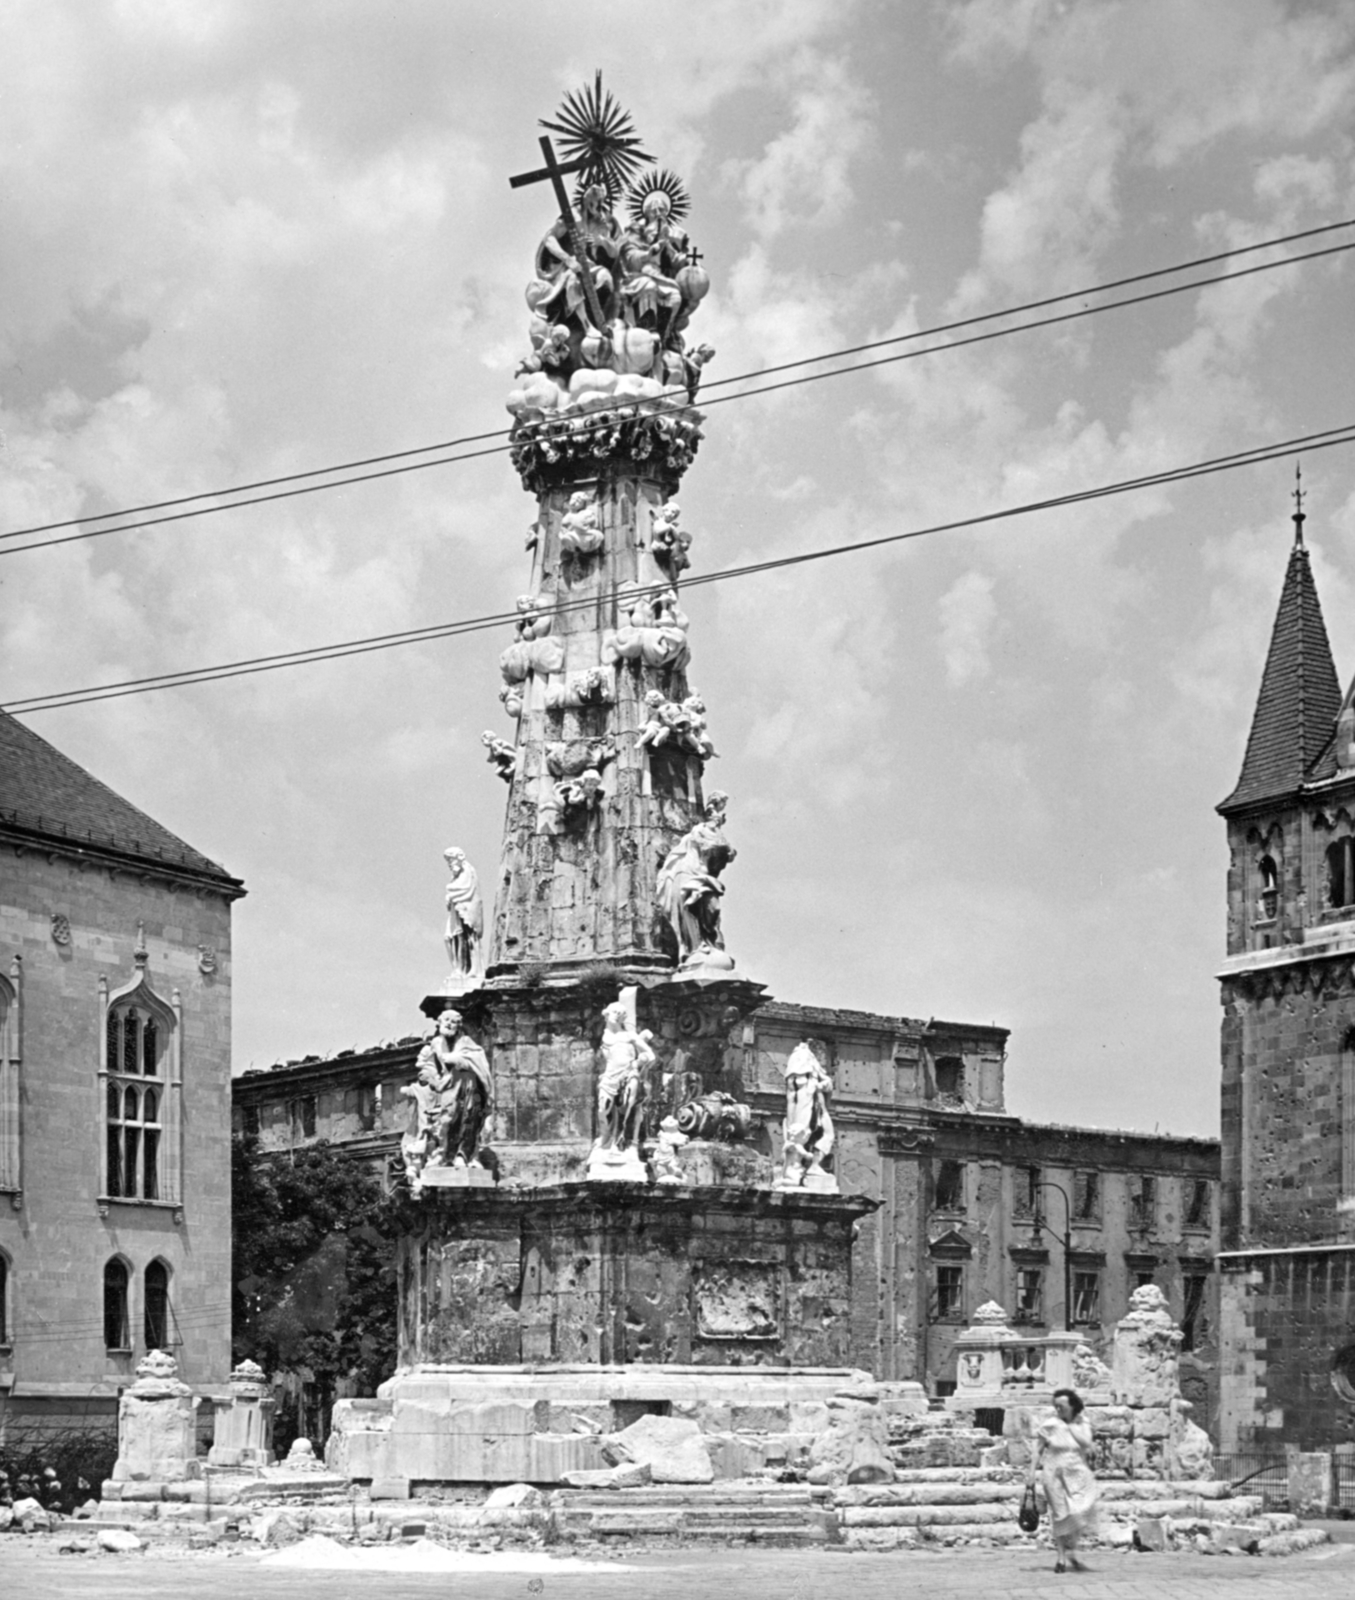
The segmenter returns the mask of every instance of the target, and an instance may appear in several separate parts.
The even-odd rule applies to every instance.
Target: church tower
[[[1342,697],[1304,539],[1301,491],[1296,491],[1295,533],[1239,781],[1218,809],[1227,823],[1229,849],[1227,959],[1220,974],[1223,1006],[1223,1243],[1235,1248],[1254,1242],[1285,1246],[1334,1236],[1344,1227],[1336,1203],[1355,1186],[1351,1145],[1353,1066],[1355,1058],[1355,731],[1350,694]]]

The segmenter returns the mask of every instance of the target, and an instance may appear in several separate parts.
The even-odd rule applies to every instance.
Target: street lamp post
[[[1058,1183],[1043,1180],[1037,1182],[1034,1187],[1038,1190],[1051,1189],[1059,1193],[1064,1203],[1065,1215],[1065,1228],[1061,1238],[1047,1223],[1040,1208],[1036,1207],[1036,1224],[1039,1229],[1061,1242],[1063,1251],[1064,1303],[1064,1332],[1072,1331],[1073,1319],[1071,1255],[1071,1202],[1067,1191]]]

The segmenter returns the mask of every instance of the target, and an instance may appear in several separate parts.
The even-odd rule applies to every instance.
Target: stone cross
[[[543,168],[509,177],[510,187],[517,188],[548,179],[554,189],[561,216],[566,226],[572,252],[579,265],[580,278],[590,314],[597,329],[602,330],[604,321],[596,288],[565,184],[563,180],[566,175],[584,170],[588,163],[586,156],[565,164],[557,161],[550,136],[541,135],[539,141],[546,164]]]

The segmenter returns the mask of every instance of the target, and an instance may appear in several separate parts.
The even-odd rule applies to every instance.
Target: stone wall
[[[1355,1442],[1355,1388],[1348,1387],[1355,1370],[1355,1246],[1337,1246],[1231,1253],[1220,1257],[1223,1393],[1219,1432],[1223,1450],[1277,1451],[1290,1442],[1315,1450]],[[1347,1389],[1341,1388],[1343,1354]]]
[[[32,1404],[51,1420],[55,1404],[84,1417],[93,1403],[111,1408],[146,1350],[143,1334],[145,1268],[157,1259],[166,1263],[179,1368],[196,1389],[224,1382],[229,1369],[230,1193],[230,905],[227,893],[132,862],[120,867],[90,856],[0,844],[0,972],[16,953],[22,958],[22,1185],[0,1199],[0,1247],[9,1258],[11,1357],[0,1354],[0,1370],[12,1363],[11,1416]],[[102,1007],[100,980],[114,993],[134,977],[139,923],[144,929],[147,979],[161,1000],[181,996],[182,1115],[180,1125],[182,1186],[177,1202],[107,1200],[99,1194],[104,1125],[99,1080]],[[115,1255],[128,1265],[131,1349],[114,1355],[104,1347],[102,1272]],[[68,942],[53,940],[54,915],[69,920]],[[205,972],[202,951],[214,958]]]

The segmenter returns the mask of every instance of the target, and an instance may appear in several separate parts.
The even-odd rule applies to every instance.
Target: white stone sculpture
[[[638,1030],[636,1020],[636,987],[623,988],[618,999],[603,1009],[604,1032],[599,1046],[602,1068],[598,1084],[598,1134],[589,1157],[586,1177],[593,1180],[645,1182],[648,1177],[639,1153],[646,1093],[646,1074],[655,1061],[650,1030]]]
[[[688,662],[690,655],[687,633],[689,620],[681,610],[676,590],[643,591],[635,584],[618,585],[617,597],[626,619],[621,626],[603,634],[602,655],[605,664],[617,660],[634,660],[655,668],[680,668]]]
[[[692,542],[692,535],[680,528],[680,506],[676,500],[670,499],[654,514],[650,531],[650,550],[674,578],[691,564],[687,554]]]
[[[445,893],[445,903],[448,914],[444,938],[451,971],[445,992],[458,992],[479,983],[484,975],[483,935],[484,931],[484,908],[476,871],[459,847],[450,847],[443,853],[450,874]]]
[[[643,748],[658,748],[671,743],[691,751],[703,760],[715,758],[718,754],[707,732],[705,702],[694,692],[680,702],[670,700],[658,690],[648,690],[645,696],[646,720],[637,736],[637,744]]]
[[[703,967],[733,969],[733,960],[724,952],[720,908],[724,887],[718,876],[737,854],[723,834],[728,796],[713,790],[706,803],[704,818],[679,840],[661,865],[656,884],[658,904],[671,929],[678,954],[680,968]]]
[[[506,782],[511,782],[516,769],[517,755],[515,746],[508,741],[496,735],[489,729],[482,733],[481,743],[487,748],[487,759],[494,767],[497,774]]]
[[[487,1058],[481,1046],[463,1032],[461,1013],[449,1007],[439,1015],[433,1036],[422,1046],[416,1061],[416,1082],[402,1087],[400,1093],[411,1101],[409,1126],[402,1137],[401,1153],[412,1193],[420,1194],[440,1168],[455,1174],[475,1169],[488,1175],[479,1159],[480,1140],[492,1096],[492,1076]]]
[[[832,1089],[832,1081],[808,1041],[803,1041],[791,1052],[784,1069],[787,1099],[783,1138],[783,1161],[776,1187],[805,1189],[823,1193],[839,1193],[836,1178],[824,1169],[823,1162],[833,1151],[835,1136],[827,1101]]]
[[[604,534],[599,522],[599,508],[595,492],[576,491],[570,497],[567,510],[562,519],[559,540],[561,554],[584,560],[596,553],[604,543]]]
[[[681,1148],[689,1142],[687,1134],[680,1131],[676,1116],[668,1115],[660,1123],[651,1162],[655,1182],[667,1184],[681,1183],[685,1181],[680,1155]]]

